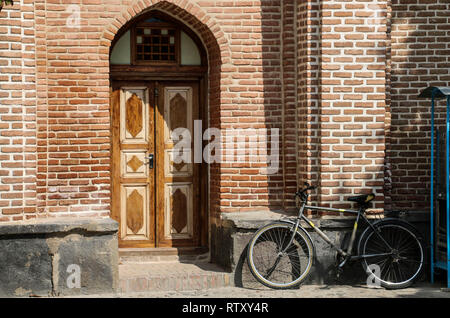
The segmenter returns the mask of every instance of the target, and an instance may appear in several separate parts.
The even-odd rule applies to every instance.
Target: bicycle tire
[[[424,268],[425,250],[419,233],[413,226],[406,222],[399,220],[390,219],[373,224],[374,228],[383,238],[396,252],[392,255],[380,256],[362,259],[362,265],[365,271],[378,281],[381,286],[387,289],[399,289],[408,287],[414,283],[421,275]],[[358,251],[359,255],[364,255],[382,253],[389,253],[388,249],[372,228],[368,228],[362,235],[358,244]],[[373,264],[379,265],[379,272],[372,272]]]
[[[313,263],[314,251],[313,244],[308,235],[304,233],[302,228],[298,229],[292,244],[287,248],[285,253],[279,255],[279,252],[283,250],[289,242],[292,236],[293,226],[292,224],[281,222],[274,222],[259,228],[248,244],[247,253],[247,261],[250,271],[257,281],[268,287],[275,289],[285,289],[297,287],[307,278]],[[265,254],[264,260],[262,254]],[[285,267],[288,271],[284,271]]]

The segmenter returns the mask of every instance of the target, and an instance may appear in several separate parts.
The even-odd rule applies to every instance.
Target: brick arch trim
[[[220,65],[229,63],[230,51],[225,35],[218,24],[202,10],[199,6],[188,1],[172,0],[134,0],[132,4],[118,15],[112,21],[104,30],[100,40],[100,45],[109,48],[115,36],[122,27],[128,22],[140,15],[151,10],[156,9],[168,14],[182,22],[196,32],[205,47],[209,59],[210,65]]]

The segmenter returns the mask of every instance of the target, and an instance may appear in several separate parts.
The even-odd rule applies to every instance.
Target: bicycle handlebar
[[[305,187],[305,188],[298,190],[295,194],[295,196],[302,196],[305,192],[309,190],[313,190],[317,188],[316,186],[312,186],[310,185],[306,182],[304,183]]]

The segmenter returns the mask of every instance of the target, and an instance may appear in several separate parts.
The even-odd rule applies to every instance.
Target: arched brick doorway
[[[203,131],[210,125],[220,126],[220,119],[210,115],[213,110],[218,108],[220,103],[217,90],[220,86],[220,68],[222,56],[214,35],[203,23],[183,9],[167,2],[163,1],[134,16],[117,31],[111,43],[110,58],[115,57],[114,50],[127,32],[130,39],[130,65],[110,65],[112,130],[111,185],[111,216],[120,223],[119,247],[208,247],[209,211],[208,200],[211,192],[208,181],[209,167],[204,164],[174,164],[171,153],[174,143],[169,140],[173,129],[185,124],[194,138],[194,120],[201,120]],[[176,44],[182,46],[183,37],[189,37],[198,49],[200,64],[182,65],[183,56]],[[159,45],[159,54],[153,54],[154,47],[145,47],[147,41],[150,45],[155,37],[169,45],[163,53],[163,45]],[[153,155],[153,167],[147,164],[149,155]],[[179,122],[172,124],[169,118]],[[157,55],[157,61],[151,59]]]

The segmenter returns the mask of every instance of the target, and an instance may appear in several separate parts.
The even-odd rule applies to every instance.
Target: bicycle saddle
[[[362,204],[367,203],[371,201],[375,198],[375,194],[371,193],[370,194],[366,194],[362,195],[354,196],[348,198],[348,201],[356,202],[360,204]]]

